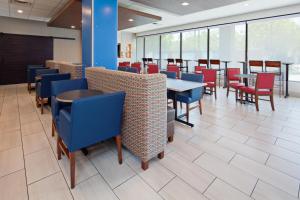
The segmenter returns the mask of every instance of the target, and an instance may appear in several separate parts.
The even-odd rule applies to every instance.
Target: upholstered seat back
[[[109,92],[124,91],[126,94],[124,109],[122,132],[122,143],[133,153],[144,161],[148,161],[164,150],[166,144],[167,122],[167,99],[166,76],[161,74],[137,74],[118,71],[107,70],[99,67],[86,68],[86,77],[88,81],[89,89],[101,90],[105,92]]]

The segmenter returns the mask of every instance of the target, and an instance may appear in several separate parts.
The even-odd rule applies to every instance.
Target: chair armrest
[[[67,145],[68,149],[71,143],[71,117],[70,113],[63,109],[61,111],[60,109],[59,116],[58,133],[61,138],[62,138],[64,142]]]

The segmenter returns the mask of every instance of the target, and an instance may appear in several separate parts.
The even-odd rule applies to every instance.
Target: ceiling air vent
[[[33,0],[10,0],[11,4],[25,6],[31,7],[33,3]]]

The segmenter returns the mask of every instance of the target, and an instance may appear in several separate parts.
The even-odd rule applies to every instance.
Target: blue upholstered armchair
[[[51,86],[51,103],[52,123],[52,135],[53,137],[57,126],[59,118],[59,111],[64,108],[65,109],[69,110],[71,105],[69,103],[65,103],[59,102],[56,100],[56,96],[64,92],[73,90],[88,89],[88,86],[87,79],[76,79],[74,80],[68,80],[52,81]]]
[[[85,148],[107,139],[115,137],[118,151],[118,158],[120,165],[122,162],[121,135],[121,126],[123,107],[125,96],[125,92],[116,92],[118,93],[113,93],[78,99],[73,102],[71,108],[71,113],[63,109],[60,110],[59,121],[57,125],[58,133],[57,146],[58,160],[60,160],[62,151],[67,155],[70,160],[71,178],[71,188],[74,188],[75,184],[75,152],[83,148]]]
[[[166,78],[176,79],[176,72],[162,71],[160,73],[164,74],[168,77]]]
[[[27,77],[28,91],[31,92],[32,86],[31,88],[31,83],[35,83],[35,81],[36,71],[40,69],[47,69],[42,65],[27,65]]]
[[[198,101],[199,102],[199,106],[200,114],[202,114],[202,109],[201,100],[203,96],[203,88],[201,87],[202,88],[197,88],[186,92],[178,93],[177,96],[177,101],[179,101],[181,103],[185,103],[186,105],[187,122],[189,122],[189,112],[190,108],[189,106],[190,104]],[[203,83],[203,75],[201,74],[192,74],[182,73],[181,79],[187,81],[189,81]]]
[[[70,74],[43,74],[42,76],[41,74],[41,79],[40,81],[36,83],[36,97],[37,105],[41,105],[41,113],[43,114],[44,99],[47,98],[49,99],[51,96],[51,82],[54,81],[62,80],[66,80],[70,79]]]
[[[133,67],[118,67],[118,71],[124,71],[132,73],[138,73],[138,69]]]

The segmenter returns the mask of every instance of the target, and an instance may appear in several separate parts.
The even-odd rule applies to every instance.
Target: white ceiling
[[[33,3],[29,6],[18,4],[11,3],[11,0],[0,0],[0,16],[3,16],[17,18],[33,20],[42,21],[49,21],[51,17],[65,5],[68,1],[69,0],[25,0],[28,2]],[[18,13],[17,11],[22,9],[23,13]]]
[[[162,21],[158,22],[156,25],[152,24],[145,25],[124,30],[129,32],[138,33],[159,29],[187,24],[195,22],[205,21],[220,18],[243,14],[264,10],[300,4],[300,0],[250,0],[226,6],[208,10],[198,12],[182,16],[147,6],[134,2],[130,0],[119,0],[119,4],[121,4],[126,7],[137,10],[157,15],[162,17]],[[183,0],[183,2],[189,2],[189,0]],[[193,6],[191,3],[189,6]],[[208,1],[214,1],[210,0]]]

